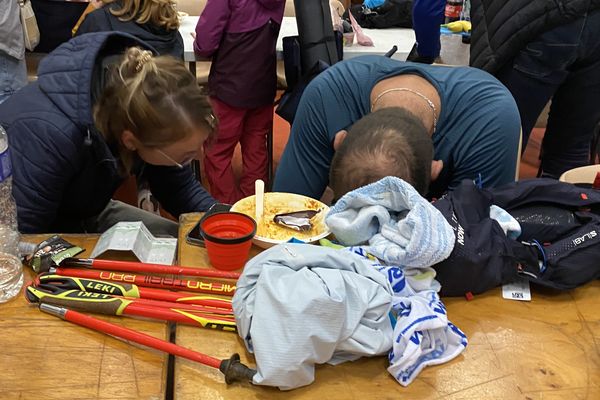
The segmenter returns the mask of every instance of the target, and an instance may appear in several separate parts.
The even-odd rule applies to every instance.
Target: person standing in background
[[[202,57],[213,57],[208,83],[212,106],[219,121],[218,133],[215,139],[205,145],[204,167],[212,195],[221,202],[232,203],[254,193],[254,183],[256,179],[267,180],[267,152],[266,139],[273,123],[273,103],[276,91],[276,45],[285,7],[285,0],[208,0],[196,27],[194,46],[195,53]],[[234,151],[238,141],[241,145],[243,169],[238,188],[231,164]]]
[[[470,64],[494,75],[509,89],[516,101],[522,121],[523,151],[526,146],[530,133],[546,104],[552,100],[545,136],[543,140],[540,171],[542,176],[558,178],[566,170],[585,165],[589,162],[589,149],[594,130],[600,121],[600,0],[505,0],[501,5],[492,0],[472,0],[471,7],[472,32],[470,54]]]
[[[441,48],[440,37],[440,25],[444,23],[444,12],[446,4],[446,0],[414,0],[412,10],[413,27],[416,39],[416,45],[408,56],[407,61],[419,62],[428,64],[432,64],[436,58],[440,55]]]
[[[0,42],[0,104],[16,91],[27,84],[27,72],[25,58],[25,52],[23,30],[20,19],[20,6],[16,0],[0,0]]]

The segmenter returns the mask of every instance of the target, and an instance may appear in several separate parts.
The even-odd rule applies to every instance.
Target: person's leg
[[[240,188],[241,194],[245,197],[254,194],[254,180],[261,179],[267,183],[267,171],[268,157],[266,140],[268,132],[273,126],[273,105],[268,106],[257,108],[250,111],[247,115],[244,124],[244,132],[240,141],[242,150],[243,164],[243,172],[240,181]]]
[[[497,78],[507,87],[514,97],[520,112],[523,132],[523,152],[526,147],[530,133],[537,119],[545,106],[568,76],[570,71],[570,66],[576,61],[582,32],[585,25],[585,18],[583,17],[564,25],[559,26],[543,33],[524,47],[517,55],[513,61],[509,63],[496,74]]]
[[[16,91],[27,84],[27,70],[24,58],[19,60],[1,51],[0,52],[0,103],[4,102],[9,97]]]
[[[514,68],[515,63],[511,63],[499,71],[496,76],[509,90],[513,96],[518,107],[522,126],[522,149],[521,154],[525,151],[531,132],[540,114],[557,89],[559,84],[551,84],[533,79],[530,75],[518,70]]]
[[[546,132],[542,146],[542,168],[544,175],[558,177],[564,172],[570,169],[586,165],[589,161],[589,147],[594,134],[594,129],[600,121],[600,39],[600,10],[587,17],[580,43],[578,58],[570,67],[570,73],[553,98],[548,121]]]
[[[125,221],[130,222],[141,221],[153,235],[161,237],[168,236],[177,238],[178,234],[179,224],[173,221],[141,209],[119,201],[111,200],[102,212],[97,216],[89,219],[84,222],[84,227],[87,232],[101,233],[104,232],[117,223]]]
[[[414,0],[412,9],[413,27],[415,32],[416,42],[416,56],[409,57],[408,61],[414,61],[428,63],[432,63],[435,58],[439,56],[441,47],[440,40],[440,26],[444,21],[444,12],[446,0]]]
[[[219,121],[218,131],[215,139],[209,143],[205,143],[205,152],[204,163],[205,173],[210,186],[210,194],[221,202],[232,204],[237,199],[241,197],[237,187],[235,178],[231,164],[236,145],[240,140],[243,130],[244,117],[245,117],[247,110],[229,106],[215,98],[211,98],[211,103],[215,114]]]

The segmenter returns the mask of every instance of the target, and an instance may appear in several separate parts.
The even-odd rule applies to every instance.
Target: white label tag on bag
[[[518,278],[515,282],[508,284],[502,285],[502,297],[505,299],[523,301],[531,301],[531,295],[529,281],[524,278]]]

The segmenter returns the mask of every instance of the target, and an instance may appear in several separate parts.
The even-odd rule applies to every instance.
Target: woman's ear
[[[125,130],[121,135],[121,141],[123,145],[127,150],[132,151],[136,151],[141,143],[139,141],[132,132],[128,130]]]
[[[346,138],[347,132],[346,130],[342,130],[336,133],[334,138],[333,145],[334,151],[337,151],[344,140]]]
[[[431,180],[432,182],[436,180],[441,172],[443,168],[443,161],[439,160],[432,160],[431,171]]]

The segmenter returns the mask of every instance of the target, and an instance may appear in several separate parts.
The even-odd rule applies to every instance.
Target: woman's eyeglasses
[[[191,163],[193,159],[186,160],[185,162],[181,163],[180,163],[176,161],[160,149],[156,149],[156,151],[160,153],[163,157],[172,163],[179,169],[183,169]]]

